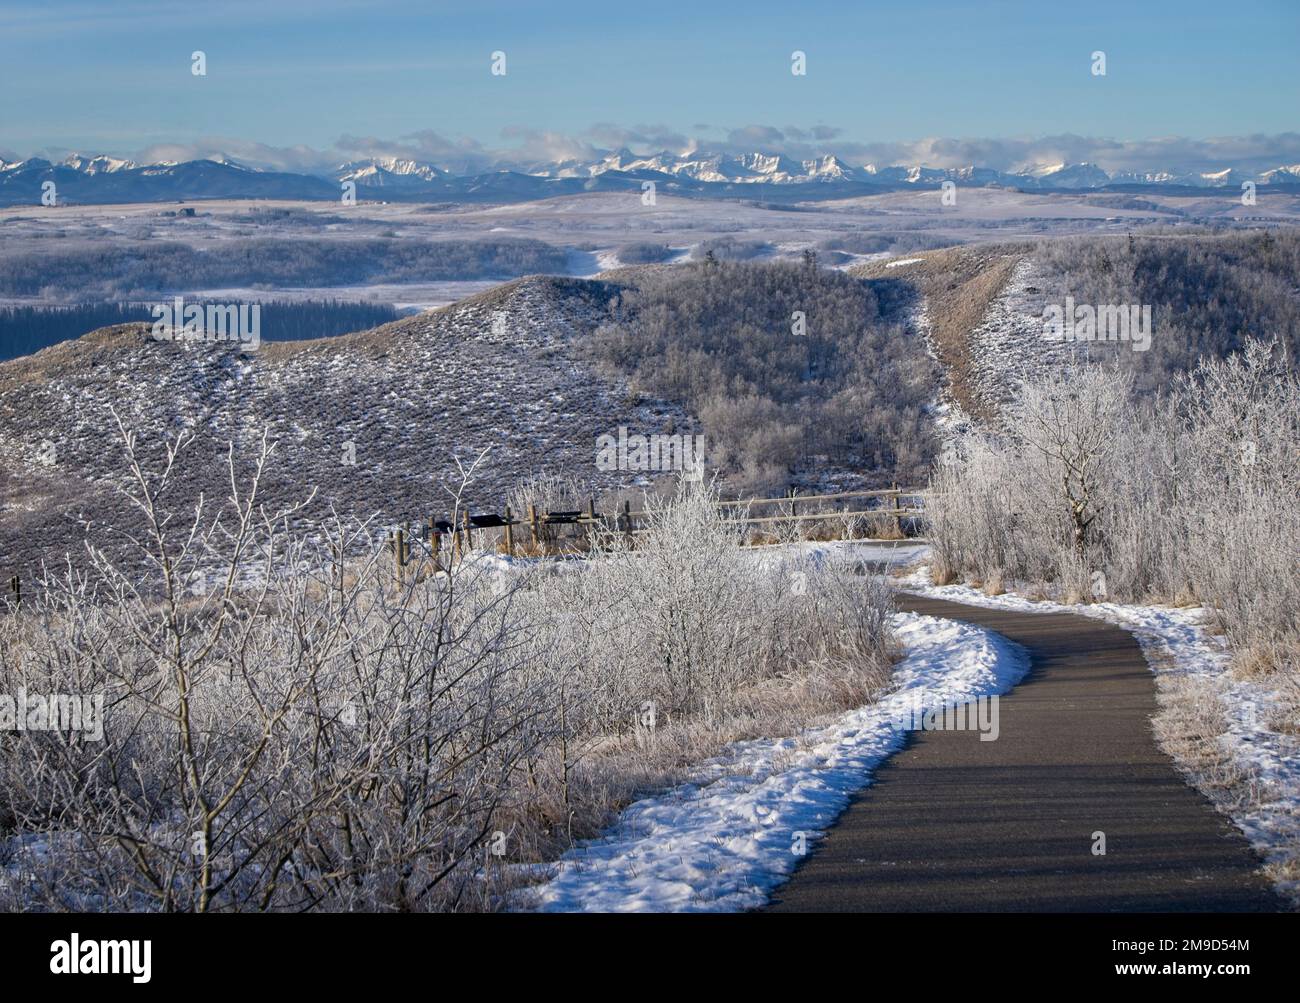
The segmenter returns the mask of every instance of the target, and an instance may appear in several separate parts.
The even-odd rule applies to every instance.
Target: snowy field
[[[626,243],[651,242],[672,247],[674,261],[684,260],[696,243],[719,238],[765,241],[776,249],[762,260],[799,260],[804,248],[817,248],[829,239],[873,233],[920,232],[957,243],[1081,233],[1123,233],[1138,225],[1192,221],[1230,223],[1246,209],[1220,197],[1150,196],[1141,209],[1115,208],[1086,193],[1033,193],[974,188],[963,190],[956,205],[940,208],[936,191],[897,191],[837,200],[775,205],[756,199],[716,200],[659,195],[653,205],[642,204],[640,193],[594,192],[515,204],[362,202],[351,208],[332,202],[277,200],[196,200],[187,204],[195,216],[176,215],[175,206],[153,203],[120,205],[15,206],[0,208],[0,228],[6,236],[0,257],[53,250],[90,246],[106,256],[127,255],[143,241],[172,241],[204,251],[218,251],[231,240],[276,238],[343,243],[354,239],[455,240],[502,237],[538,239],[568,251],[570,276],[594,276],[622,266],[617,253]],[[243,299],[347,298],[390,302],[404,308],[427,309],[453,302],[492,283],[464,277],[444,282],[305,284],[285,288],[275,281],[254,290],[172,289],[189,297],[230,295]],[[1300,195],[1263,195],[1254,215],[1265,214],[1281,223],[1300,219]],[[0,305],[45,303],[43,295],[0,296]],[[850,254],[841,269],[880,256]],[[894,264],[903,271],[919,259],[909,256]]]
[[[1021,648],[980,627],[911,614],[896,614],[892,625],[907,654],[894,671],[895,688],[879,702],[846,713],[832,722],[797,736],[736,743],[724,755],[702,765],[688,783],[631,805],[603,838],[578,845],[551,868],[551,878],[534,891],[530,906],[545,911],[736,911],[761,906],[847,806],[852,795],[870,783],[872,770],[906,741],[897,718],[919,705],[927,709],[1005,692],[1028,671],[1028,658]]]

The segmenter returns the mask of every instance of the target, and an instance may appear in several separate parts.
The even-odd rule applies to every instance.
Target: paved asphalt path
[[[1282,908],[1245,838],[1175,771],[1172,761],[1156,747],[1149,721],[1156,708],[1154,680],[1137,643],[1126,630],[1075,614],[1003,611],[901,595],[898,608],[973,623],[998,632],[1030,650],[1032,672],[1000,702],[1000,738],[980,743],[977,732],[914,732],[907,746],[876,769],[875,782],[857,796],[819,847],[774,894],[769,909],[786,911],[1275,911]],[[1105,832],[1107,854],[1093,855],[1093,832]]]

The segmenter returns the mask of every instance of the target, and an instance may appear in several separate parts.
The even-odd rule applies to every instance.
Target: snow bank
[[[536,907],[546,911],[733,911],[761,906],[798,863],[801,841],[810,853],[818,839],[846,807],[852,794],[870,783],[872,769],[903,744],[904,734],[894,722],[917,704],[932,707],[1005,692],[1028,671],[1027,653],[994,633],[966,624],[911,614],[895,614],[892,627],[907,653],[894,672],[895,689],[880,701],[844,714],[832,723],[795,737],[737,742],[722,756],[702,765],[689,783],[631,805],[604,837],[578,845],[552,867],[550,880],[534,890]]]

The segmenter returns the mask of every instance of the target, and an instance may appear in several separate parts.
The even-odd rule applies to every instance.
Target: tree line
[[[803,474],[813,475],[823,458],[842,468],[902,481],[922,474],[934,449],[923,409],[935,391],[936,375],[918,339],[906,337],[874,284],[816,266],[812,257],[802,263],[754,264],[709,260],[642,277],[621,293],[610,319],[590,336],[585,350],[614,375],[629,377],[633,392],[679,401],[704,421],[709,468],[719,468],[740,487],[758,490],[782,489]]]

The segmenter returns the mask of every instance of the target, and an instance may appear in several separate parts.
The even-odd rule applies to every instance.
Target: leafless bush
[[[552,619],[557,645],[562,637],[584,649],[574,664],[592,675],[583,691],[601,694],[584,708],[606,730],[626,728],[643,702],[655,701],[659,719],[671,721],[675,715],[717,714],[727,698],[760,681],[852,660],[860,663],[859,671],[876,672],[883,663],[885,599],[861,579],[852,579],[851,587],[864,595],[861,606],[876,618],[860,632],[845,634],[858,601],[848,602],[841,573],[789,555],[744,552],[739,546],[741,529],[719,513],[709,490],[687,487],[671,502],[647,500],[647,530],[633,544],[617,533],[600,540],[600,558],[578,575],[559,576],[532,596],[547,609],[569,611],[563,621]],[[864,646],[866,637],[875,637],[877,646]]]
[[[936,467],[929,510],[936,568],[947,574],[1052,582],[1078,598],[1179,602],[1195,599],[1207,605],[1242,658],[1262,650],[1272,666],[1293,666],[1300,632],[1300,571],[1294,558],[1300,547],[1300,381],[1277,347],[1255,342],[1225,361],[1203,361],[1192,374],[1176,382],[1167,397],[1144,409],[1127,394],[1126,378],[1110,368],[1090,367],[1028,387],[1013,434],[967,440],[952,463]]]
[[[101,742],[62,730],[7,736],[2,765],[9,809],[17,832],[44,837],[20,855],[4,891],[11,904],[38,908],[195,910],[344,908],[413,909],[457,902],[464,893],[509,775],[548,704],[520,668],[525,649],[504,597],[464,573],[396,591],[374,558],[345,578],[331,557],[366,547],[368,528],[336,522],[325,546],[288,529],[293,512],[267,513],[256,495],[274,447],[266,443],[248,486],[240,487],[232,473],[230,498],[214,512],[200,499],[187,520],[159,505],[187,443],[173,443],[161,475],[147,474],[137,460],[133,435],[124,438],[149,536],[136,542],[154,571],[147,587],[94,552],[90,574],[47,575],[30,605],[10,621],[0,675],[5,692],[103,694],[107,726]]]
[[[598,825],[644,786],[673,781],[689,761],[749,732],[870,699],[889,677],[885,588],[802,559],[744,552],[707,490],[688,490],[672,501],[647,500],[647,529],[633,550],[623,534],[602,535],[589,562],[516,566],[476,554],[447,571],[396,581],[368,526],[337,517],[329,527],[296,528],[297,510],[267,511],[258,494],[275,449],[267,440],[246,483],[231,456],[230,497],[217,506],[200,497],[186,511],[166,503],[188,441],[170,443],[160,473],[146,471],[130,432],[122,431],[146,535],[131,541],[151,571],[144,582],[95,551],[87,571],[50,572],[17,613],[0,618],[0,693],[102,694],[105,726],[100,738],[71,727],[0,734],[0,908],[170,911],[491,909],[512,872],[497,864],[549,854]]]
[[[557,474],[540,474],[519,481],[509,493],[507,502],[515,519],[526,520],[531,506],[540,520],[549,512],[568,511],[577,511],[586,507],[590,494],[576,478]],[[539,543],[542,553],[553,551],[558,545],[566,527],[539,522],[538,529]]]

